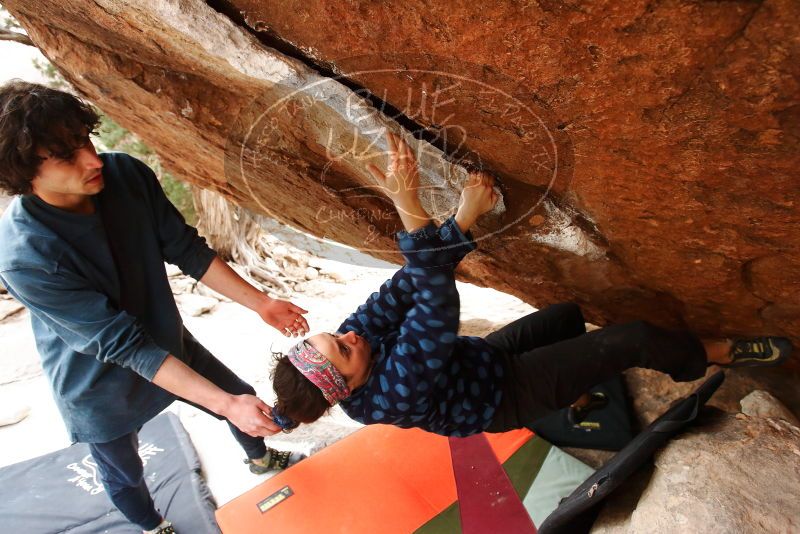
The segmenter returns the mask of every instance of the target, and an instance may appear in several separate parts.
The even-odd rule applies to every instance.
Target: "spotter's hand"
[[[257,310],[259,315],[265,322],[273,327],[284,335],[288,337],[302,336],[309,331],[309,327],[304,315],[307,311],[292,303],[287,301],[275,299],[270,299],[261,308]]]

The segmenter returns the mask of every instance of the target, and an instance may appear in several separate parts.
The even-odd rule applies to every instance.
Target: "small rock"
[[[207,297],[195,294],[186,293],[176,296],[176,300],[179,310],[193,317],[197,317],[210,312],[215,308],[218,302],[215,298]]]
[[[195,280],[189,277],[184,277],[174,277],[169,280],[172,292],[176,295],[186,293],[191,293],[197,284]]]
[[[267,268],[268,271],[277,272],[281,270],[279,266],[273,258],[269,257],[265,259],[265,264]]]
[[[318,278],[319,276],[319,272],[316,268],[312,267],[307,267],[305,270],[305,278],[308,280],[314,280]]]
[[[275,258],[281,258],[286,256],[290,253],[287,247],[283,245],[277,245],[270,251],[271,255]]]
[[[338,283],[344,283],[347,281],[347,277],[343,274],[338,272],[332,271],[330,271],[326,273],[327,278],[328,277],[332,280]]]
[[[194,289],[196,293],[202,296],[212,298],[218,301],[229,303],[233,301],[229,298],[222,295],[209,288],[205,285],[201,283],[196,285]]]
[[[21,312],[24,308],[22,304],[15,300],[11,299],[2,299],[0,302],[0,322],[16,314]]]
[[[316,256],[309,256],[308,261],[308,265],[312,267],[316,268],[320,270],[324,270],[325,266],[325,261],[320,258]]]
[[[800,420],[780,401],[768,392],[760,390],[755,390],[749,394],[740,401],[742,412],[743,413],[752,417],[762,417],[783,419],[795,426],[800,427]]]
[[[291,253],[285,257],[286,260],[299,266],[302,268],[304,268],[308,265],[307,256],[303,255],[299,253]]]
[[[24,419],[30,414],[30,407],[26,405],[4,405],[0,410],[0,426],[6,426],[15,424]]]
[[[290,279],[297,280],[305,280],[306,276],[306,268],[301,268],[295,265],[286,263],[287,264],[282,271],[282,275]]]
[[[165,263],[166,273],[168,278],[183,276],[183,274],[179,267],[169,263]]]

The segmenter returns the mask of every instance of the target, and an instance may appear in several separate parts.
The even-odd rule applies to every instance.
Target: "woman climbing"
[[[708,365],[737,366],[775,365],[783,361],[793,349],[787,339],[773,337],[727,340],[701,340],[688,331],[669,331],[642,321],[607,327],[587,333],[581,310],[573,303],[561,303],[528,315],[483,338],[457,335],[459,323],[459,298],[454,279],[454,268],[476,246],[469,229],[480,216],[493,208],[497,200],[492,177],[482,173],[471,173],[455,215],[436,228],[421,205],[417,192],[419,180],[416,162],[409,146],[396,135],[387,133],[390,159],[386,174],[372,164],[368,169],[392,200],[406,229],[398,233],[398,245],[406,263],[342,323],[336,333],[320,333],[300,342],[276,360],[272,383],[278,399],[272,416],[286,431],[302,423],[312,423],[338,402],[350,417],[364,424],[390,424],[405,428],[415,427],[447,436],[465,436],[482,432],[501,432],[526,426],[550,412],[572,404],[571,417],[576,422],[603,401],[585,392],[630,367],[651,368],[668,374],[676,381],[690,381],[703,377]]]

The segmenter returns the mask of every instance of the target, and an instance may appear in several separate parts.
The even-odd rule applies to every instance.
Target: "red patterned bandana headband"
[[[291,363],[307,378],[318,387],[329,404],[333,406],[338,402],[350,396],[350,390],[343,376],[326,357],[305,341],[301,341],[289,350],[287,355]]]

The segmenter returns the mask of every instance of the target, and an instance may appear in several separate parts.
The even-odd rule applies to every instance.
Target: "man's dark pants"
[[[89,443],[91,453],[98,467],[104,487],[112,502],[128,520],[146,530],[153,530],[161,521],[161,516],[155,507],[143,477],[143,465],[138,453],[138,436],[136,431],[106,443]],[[242,380],[198,343],[192,340],[196,346],[189,347],[196,356],[200,350],[206,352],[201,359],[206,364],[193,369],[226,392],[237,395],[244,394],[256,395],[254,388]],[[242,432],[232,424],[228,423],[232,433],[245,452],[248,458],[262,458],[266,453],[266,447],[262,438],[250,436]],[[224,419],[204,408],[193,403],[189,403],[197,407],[219,419]]]
[[[494,347],[504,360],[507,371],[503,386],[503,397],[497,413],[487,432],[499,432],[529,426],[536,420],[575,401],[594,386],[609,380],[628,368],[639,367],[657,370],[668,374],[676,381],[689,381],[704,377],[707,365],[704,347],[697,337],[687,331],[670,331],[642,321],[610,326],[587,333],[580,308],[571,302],[554,305],[521,318],[487,336],[485,340]]]

